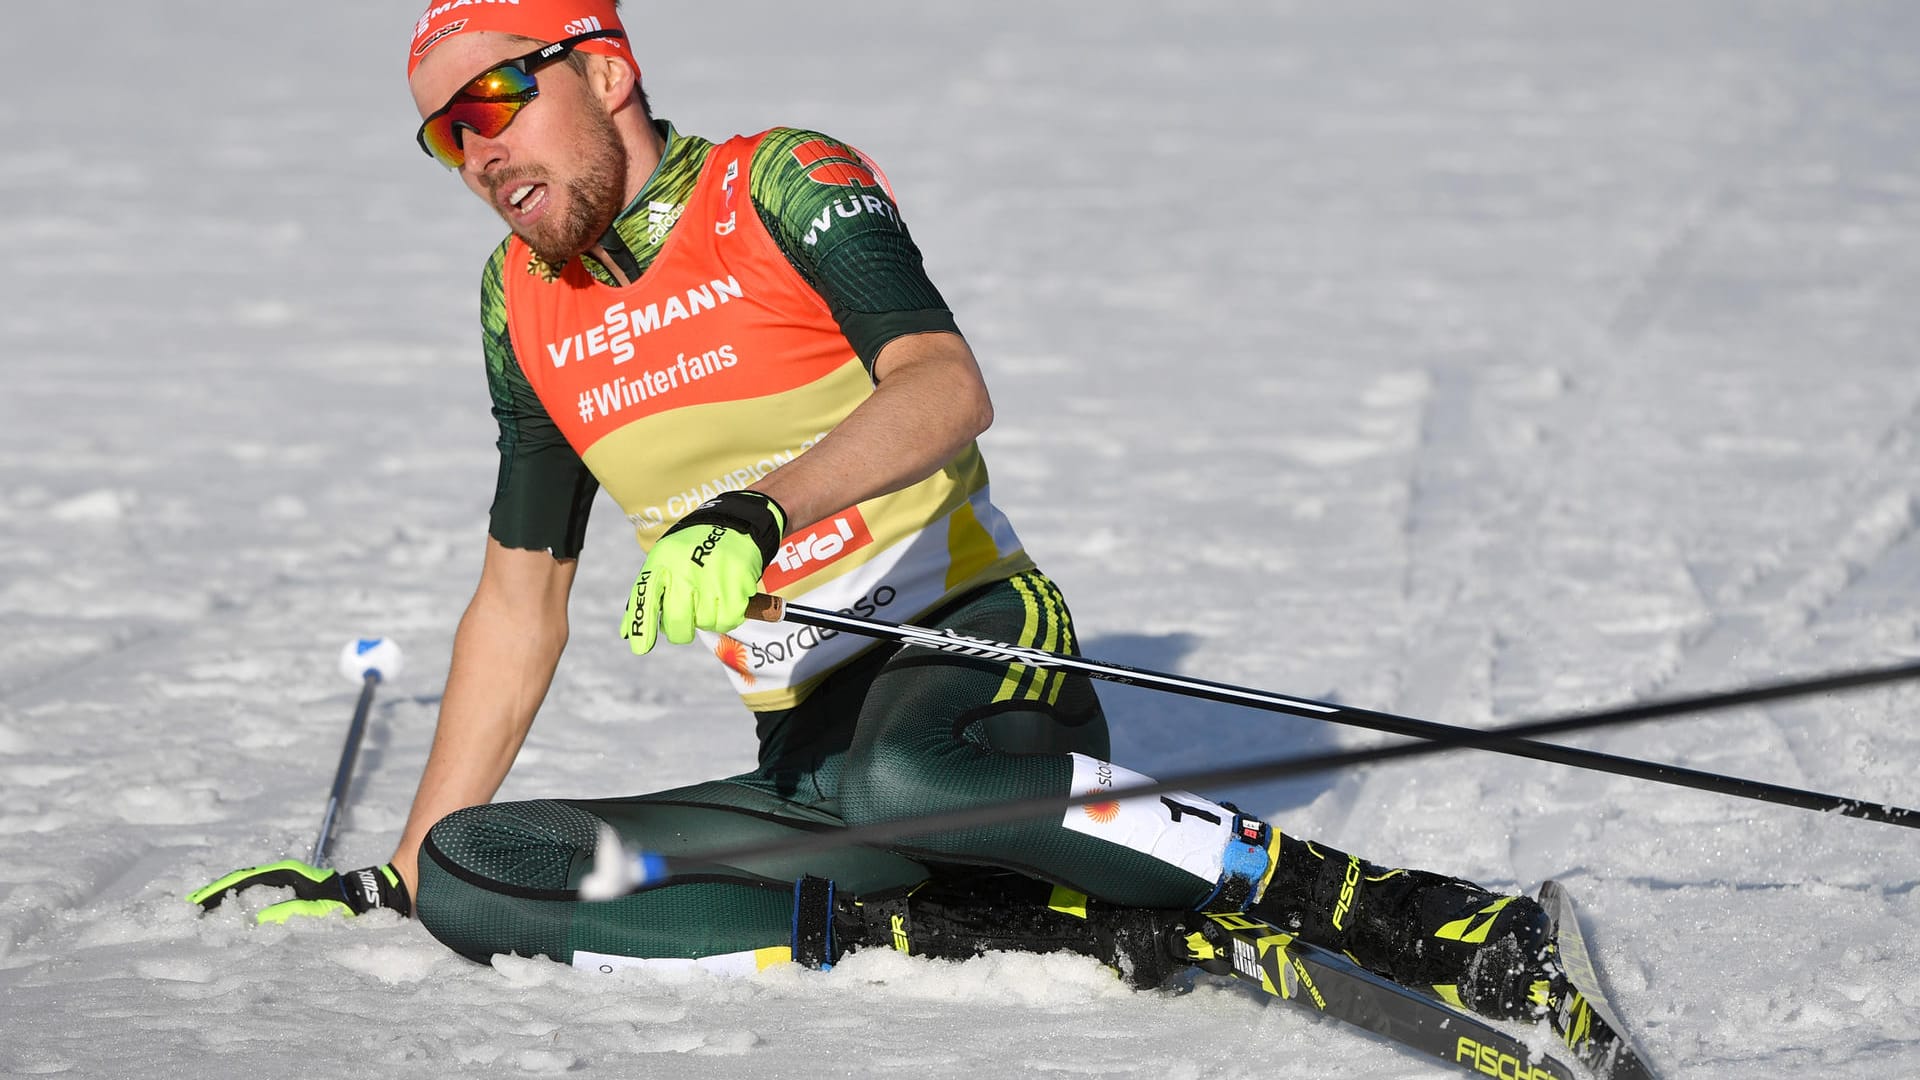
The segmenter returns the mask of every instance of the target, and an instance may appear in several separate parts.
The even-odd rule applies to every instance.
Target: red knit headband
[[[623,30],[612,0],[434,0],[417,22],[410,49],[407,72],[410,78],[427,51],[456,34],[478,31],[491,31],[513,34],[549,43],[597,30]],[[640,69],[625,38],[598,38],[576,46],[577,50],[618,57],[629,63],[638,79]]]

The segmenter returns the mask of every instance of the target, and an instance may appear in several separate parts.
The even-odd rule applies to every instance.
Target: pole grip
[[[785,600],[775,594],[759,593],[750,599],[747,608],[747,619],[769,622],[780,622],[785,618]]]

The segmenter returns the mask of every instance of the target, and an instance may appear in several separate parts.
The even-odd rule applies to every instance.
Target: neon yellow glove
[[[257,923],[283,923],[296,916],[318,917],[339,913],[354,917],[379,907],[394,910],[403,916],[411,915],[411,901],[405,883],[390,864],[342,873],[334,870],[314,867],[297,860],[284,860],[271,864],[237,870],[189,894],[186,899],[210,911],[221,904],[228,894],[256,886],[294,888],[295,898],[267,906],[255,915]]]
[[[785,531],[786,512],[772,498],[755,491],[732,491],[708,501],[675,523],[650,551],[631,591],[621,632],[635,655],[649,653],[662,629],[667,639],[676,644],[692,642],[696,629],[725,633],[743,623],[748,602],[756,594],[764,567],[777,550]]]

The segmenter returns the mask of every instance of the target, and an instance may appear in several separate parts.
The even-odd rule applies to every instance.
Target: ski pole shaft
[[[1657,719],[1677,703],[1661,704],[1567,716],[1486,729],[1457,728],[1434,738],[1352,750],[1252,761],[1184,773],[1133,786],[1108,788],[1065,796],[1039,796],[977,805],[908,818],[885,820],[685,854],[625,851],[612,827],[603,826],[592,872],[573,896],[590,900],[611,899],[691,874],[711,873],[714,867],[738,867],[766,856],[779,856],[787,866],[794,857],[860,845],[885,846],[918,837],[1059,814],[1070,808],[1280,779],[1386,761],[1403,761],[1462,749],[1491,747],[1502,742],[1605,729]],[[1850,676],[1849,687],[1920,678],[1920,664]],[[1876,805],[1880,821],[1920,828],[1920,811]]]
[[[1215,682],[1096,661],[1081,657],[856,616],[785,602],[782,598],[763,594],[750,605],[749,616],[766,621],[785,621],[1005,663],[1072,671],[1107,681],[1428,740],[1457,741],[1471,729]],[[1765,802],[1920,828],[1920,811],[1587,750],[1537,742],[1524,738],[1498,736],[1469,742],[1474,747],[1537,760]],[[1920,677],[1920,664],[1907,664],[1630,706],[1587,715],[1588,719],[1636,721],[1735,707]]]
[[[316,867],[324,866],[333,830],[348,791],[375,691],[381,677],[377,670],[367,670],[363,677],[363,685],[342,752],[318,833],[307,862]]]

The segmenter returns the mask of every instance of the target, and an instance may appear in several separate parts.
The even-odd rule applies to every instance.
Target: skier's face
[[[535,72],[539,95],[516,112],[509,123],[489,137],[464,128],[460,133],[461,177],[542,259],[557,265],[595,245],[624,204],[628,156],[610,116],[603,79],[595,80],[595,65],[606,65],[604,58],[588,57],[589,74],[584,76],[568,63],[552,63]],[[526,39],[487,32],[459,35],[438,45],[421,63],[410,80],[413,97],[423,119],[440,109],[483,72],[529,51]]]

